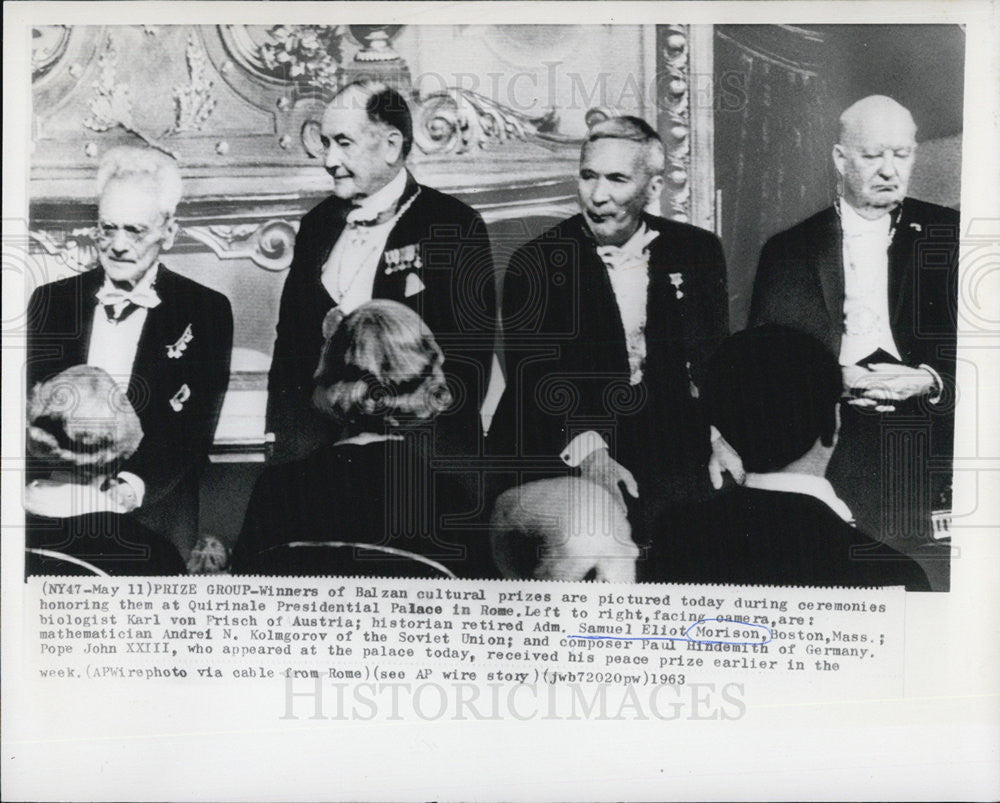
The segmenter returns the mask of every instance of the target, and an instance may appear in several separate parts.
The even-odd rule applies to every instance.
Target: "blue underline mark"
[[[740,646],[757,646],[769,643],[774,637],[768,626],[718,618],[708,618],[697,621],[685,629],[683,637],[653,636],[622,636],[600,635],[571,635],[566,638],[594,640],[603,640],[682,641],[709,644],[724,644]],[[767,633],[767,638],[762,641],[736,641],[698,638],[691,635],[691,630],[709,622],[718,622],[746,627],[759,628]]]

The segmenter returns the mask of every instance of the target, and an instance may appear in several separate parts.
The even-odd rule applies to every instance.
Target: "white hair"
[[[597,119],[590,127],[583,146],[583,151],[591,143],[600,139],[618,139],[635,142],[643,147],[645,165],[650,176],[660,175],[664,172],[666,163],[665,150],[662,140],[654,129],[643,119],[633,116],[626,115],[611,118]]]
[[[175,160],[159,151],[148,147],[121,146],[110,149],[104,156],[99,166],[96,179],[98,196],[102,195],[108,183],[113,180],[142,181],[149,181],[155,186],[159,209],[165,216],[173,217],[182,195],[182,181],[180,171]]]

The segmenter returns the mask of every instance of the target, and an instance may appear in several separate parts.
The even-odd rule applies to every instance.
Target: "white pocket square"
[[[409,298],[421,292],[425,289],[425,286],[419,277],[416,273],[409,273],[406,278],[406,281],[404,293],[405,297]]]

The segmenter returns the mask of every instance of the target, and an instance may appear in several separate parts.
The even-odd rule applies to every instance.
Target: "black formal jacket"
[[[464,492],[456,474],[432,468],[428,455],[434,438],[428,433],[408,433],[406,439],[360,444],[324,445],[300,460],[269,465],[256,483],[230,563],[233,573],[284,573],[291,564],[304,575],[342,574],[372,576],[425,576],[421,566],[405,556],[383,551],[335,550],[329,553],[306,549],[290,564],[289,555],[276,547],[291,542],[341,542],[373,545],[419,555],[448,567],[457,577],[486,578],[498,576],[492,565],[487,531],[470,525],[476,514],[476,501]]]
[[[941,376],[944,386],[942,399],[934,405],[923,399],[912,399],[896,405],[896,411],[888,414],[896,427],[905,425],[915,431],[928,427],[929,437],[919,485],[910,484],[906,504],[914,518],[928,528],[931,508],[950,507],[951,469],[932,469],[932,460],[944,465],[950,463],[953,450],[958,277],[959,213],[954,210],[907,197],[893,213],[894,234],[888,252],[888,282],[890,327],[903,363],[910,366],[929,365]],[[844,329],[844,274],[841,224],[832,206],[768,240],[761,253],[751,304],[750,325],[772,322],[796,328],[816,336],[838,356]],[[904,515],[897,504],[882,498],[878,489],[893,457],[883,455],[878,420],[872,413],[846,406],[840,444],[829,469],[829,476],[865,528],[884,537],[894,536],[886,515]]]
[[[928,364],[940,373],[948,389],[953,391],[957,312],[957,277],[959,218],[958,211],[907,197],[894,214],[894,233],[889,250],[889,306],[891,331],[905,365]],[[770,322],[786,325],[810,333],[825,343],[835,355],[839,354],[844,327],[844,274],[841,225],[836,210],[832,206],[768,240],[761,253],[751,302],[750,325]]]
[[[840,519],[824,502],[805,494],[738,487],[676,515],[673,530],[656,540],[645,562],[639,564],[639,579],[664,583],[713,583],[805,586],[884,586],[903,585],[910,591],[930,591],[928,579],[917,563]]]
[[[139,523],[169,537],[182,552],[191,546],[198,535],[198,477],[210,449],[229,378],[234,319],[226,296],[159,266],[155,287],[162,303],[148,311],[140,338],[127,393],[140,420],[144,435],[137,452],[118,468],[134,473],[146,482],[143,505],[131,514]],[[94,296],[105,280],[103,270],[99,268],[36,288],[29,303],[27,388],[68,368],[86,362],[94,316],[99,309]],[[180,352],[169,348],[178,343],[189,326],[191,338]],[[29,473],[43,472],[45,467],[29,461]]]
[[[514,253],[504,280],[502,315],[507,384],[490,432],[491,452],[516,456],[518,476],[510,475],[507,485],[559,471],[558,455],[578,433],[594,429],[607,439],[614,457],[635,474],[640,484],[640,498],[688,498],[707,489],[708,428],[697,406],[698,387],[709,356],[728,332],[725,262],[721,245],[715,235],[695,227],[647,215],[642,220],[660,235],[650,244],[649,281],[647,294],[646,359],[642,383],[632,387],[624,328],[608,274],[582,216],[577,214],[544,233]]]
[[[473,209],[455,198],[415,182],[410,176],[400,204],[420,193],[391,230],[374,279],[373,297],[400,301],[421,315],[446,355],[444,369],[457,403],[438,420],[437,451],[455,455],[476,455],[480,452],[481,428],[479,410],[489,382],[496,325],[495,280],[489,239],[484,221]],[[335,303],[321,282],[322,268],[344,228],[350,203],[330,196],[303,217],[296,239],[294,255],[283,290],[268,388],[267,430],[275,434],[274,456],[279,460],[299,458],[330,438],[329,423],[312,408],[313,377],[323,345],[322,320]],[[387,265],[386,252],[414,245],[418,246],[423,267],[395,270]],[[415,295],[406,296],[407,276],[416,274],[425,288]]]

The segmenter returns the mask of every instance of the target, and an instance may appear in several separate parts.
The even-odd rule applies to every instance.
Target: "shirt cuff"
[[[120,471],[117,475],[118,480],[126,484],[132,489],[135,494],[137,503],[135,507],[141,507],[144,499],[145,489],[145,484],[143,480],[132,472],[124,471]]]
[[[942,397],[944,389],[944,384],[942,378],[938,372],[928,364],[920,364],[918,367],[927,371],[932,375],[935,384],[932,392],[928,400],[932,404],[938,403]]]
[[[574,437],[559,456],[565,464],[573,468],[579,467],[582,462],[590,455],[600,449],[607,449],[608,445],[596,431],[587,431]]]

